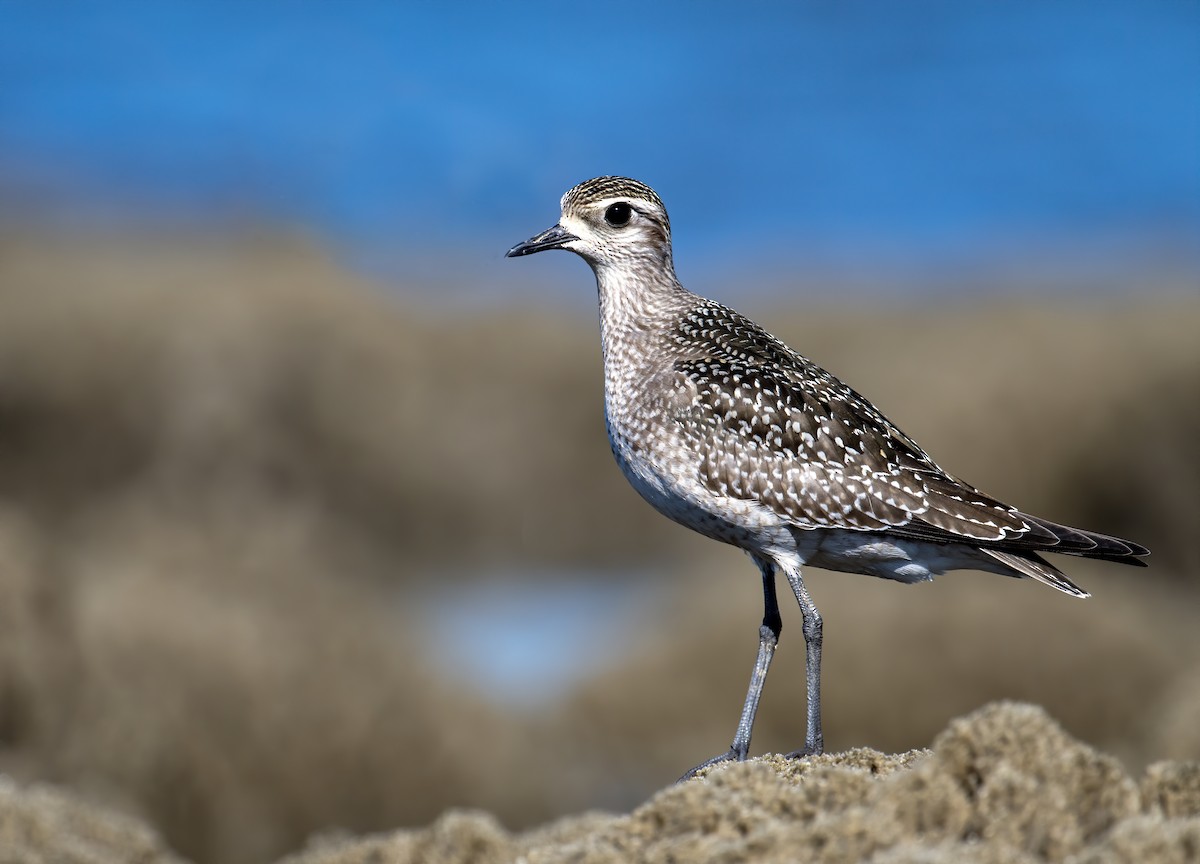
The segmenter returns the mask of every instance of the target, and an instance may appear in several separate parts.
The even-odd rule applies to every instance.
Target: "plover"
[[[822,619],[800,575],[803,565],[915,583],[953,569],[971,569],[1033,579],[1076,597],[1089,596],[1038,553],[1053,552],[1143,566],[1148,550],[1139,544],[1034,517],[987,495],[944,471],[912,440],[861,395],[733,309],[686,291],[674,274],[669,220],[663,202],[649,186],[626,177],[606,176],[584,181],[563,195],[559,223],[507,251],[508,258],[561,248],[582,256],[595,273],[599,298],[607,434],[617,462],[634,489],[663,515],[706,536],[737,546],[749,554],[761,573],[765,609],[753,673],[731,748],[684,775],[716,762],[746,759],[757,707],[782,626],[775,589],[775,572],[785,576],[801,608],[806,646],[807,728],[804,748],[790,755],[819,754],[823,749],[820,704]]]

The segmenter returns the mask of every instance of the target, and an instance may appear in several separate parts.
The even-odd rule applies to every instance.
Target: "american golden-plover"
[[[1038,553],[1053,552],[1143,566],[1147,549],[1133,542],[1062,525],[1018,511],[944,472],[922,449],[857,392],[732,309],[687,291],[675,277],[668,215],[654,190],[633,179],[605,176],[583,182],[563,195],[558,224],[507,251],[508,258],[561,248],[580,255],[593,269],[598,285],[607,431],[618,465],[634,488],[663,515],[704,535],[742,548],[761,572],[765,609],[750,686],[730,750],[699,765],[746,758],[758,703],[781,629],[774,574],[781,571],[800,605],[806,649],[807,731],[804,748],[791,756],[823,751],[820,705],[822,619],[800,575],[803,565],[915,583],[952,569],[971,569],[1034,579],[1076,597],[1089,596]]]

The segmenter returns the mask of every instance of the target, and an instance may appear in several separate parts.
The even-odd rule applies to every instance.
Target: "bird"
[[[617,463],[632,487],[661,514],[710,538],[741,548],[754,561],[761,577],[764,607],[755,665],[730,749],[684,773],[684,780],[710,765],[747,759],[756,712],[782,627],[775,577],[782,574],[799,604],[806,650],[806,729],[804,747],[786,755],[799,758],[824,751],[820,701],[823,621],[803,579],[802,568],[813,567],[918,584],[950,570],[970,569],[1035,580],[1074,597],[1090,596],[1041,554],[1051,552],[1141,566],[1150,550],[1134,542],[1053,522],[1008,505],[943,470],[923,449],[858,392],[733,309],[686,290],[675,275],[670,224],[664,203],[650,186],[628,177],[600,176],[578,184],[562,195],[558,223],[508,250],[506,258],[553,250],[573,251],[592,268],[598,292],[606,432]]]

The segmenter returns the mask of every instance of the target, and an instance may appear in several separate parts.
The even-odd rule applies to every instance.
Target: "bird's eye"
[[[618,202],[609,206],[606,210],[604,216],[605,221],[611,226],[616,227],[622,227],[628,224],[632,216],[632,208],[627,202]]]

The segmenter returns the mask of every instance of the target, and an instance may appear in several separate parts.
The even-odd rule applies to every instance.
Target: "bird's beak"
[[[514,246],[506,253],[506,257],[516,257],[531,254],[545,250],[562,248],[568,242],[579,239],[574,235],[565,230],[561,225],[556,224],[552,227],[528,240]]]

